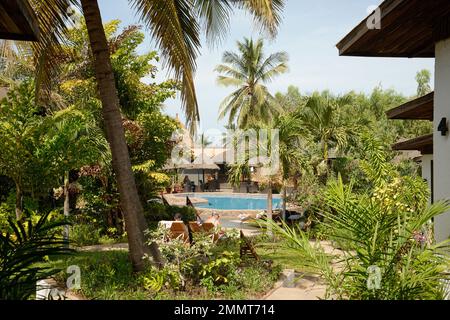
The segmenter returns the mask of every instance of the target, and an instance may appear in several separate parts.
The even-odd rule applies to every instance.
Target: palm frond
[[[38,42],[34,42],[32,45],[37,74],[36,77],[36,94],[45,101],[49,100],[52,80],[60,71],[61,63],[54,63],[58,60],[62,50],[61,45],[66,41],[68,29],[74,24],[71,18],[72,14],[69,8],[72,6],[79,8],[79,4],[77,0],[58,0],[40,1],[32,0],[30,2],[36,14],[40,31],[40,38]]]
[[[193,3],[189,0],[129,0],[141,19],[146,25],[161,53],[164,64],[174,71],[176,79],[182,81],[181,98],[188,123],[192,132],[195,132],[195,123],[200,120],[199,117],[198,105],[194,82],[194,77],[196,66],[196,60],[200,46],[200,28],[192,8]]]
[[[59,271],[38,264],[43,262],[46,257],[58,256],[68,254],[73,251],[66,247],[66,243],[59,237],[57,232],[59,228],[67,224],[65,221],[49,221],[50,212],[41,217],[38,222],[34,225],[29,221],[26,222],[9,220],[9,225],[14,234],[6,234],[0,233],[0,300],[26,300],[35,294],[36,290],[36,282],[47,278]]]
[[[229,124],[236,120],[239,127],[243,128],[260,123],[267,123],[271,122],[273,118],[283,111],[280,106],[264,84],[269,81],[274,77],[287,71],[286,61],[287,57],[285,53],[275,53],[264,60],[263,42],[261,38],[256,41],[245,38],[242,42],[238,40],[237,45],[239,53],[225,52],[222,59],[224,64],[217,66],[215,71],[222,74],[217,79],[219,84],[226,86],[236,86],[242,89],[238,95],[236,92],[224,99],[221,105],[220,114],[220,118],[224,118],[227,113],[229,113]]]
[[[220,43],[228,32],[230,20],[230,16],[233,12],[230,2],[226,0],[222,1],[198,0],[194,0],[194,7],[197,11],[197,15],[205,33],[208,44],[213,46]]]
[[[277,29],[281,21],[281,13],[283,9],[285,4],[285,0],[248,0],[246,1],[236,1],[239,7],[243,8],[247,10],[253,14],[256,22],[261,26],[262,30],[267,31],[270,35],[274,37],[277,33]]]

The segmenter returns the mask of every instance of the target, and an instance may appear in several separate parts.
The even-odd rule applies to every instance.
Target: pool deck
[[[206,219],[211,216],[212,213],[219,213],[221,225],[225,229],[233,229],[242,230],[246,236],[253,236],[261,233],[261,229],[254,227],[246,222],[242,222],[238,217],[240,215],[247,215],[256,219],[257,214],[266,212],[264,209],[252,210],[246,209],[232,210],[228,210],[205,208],[196,208],[197,211],[202,218]],[[199,204],[208,203],[207,199],[201,197],[202,193],[180,193],[178,194],[166,194],[164,195],[169,204],[175,206],[186,206],[186,196],[189,196],[189,198],[194,205]],[[204,196],[216,196],[225,197],[229,196],[246,197],[250,198],[253,197],[257,198],[266,197],[266,194],[253,194],[243,193],[221,192],[205,192]],[[302,212],[301,208],[290,205],[289,204],[287,210]],[[279,197],[279,194],[274,196]]]
[[[206,196],[218,196],[222,197],[233,196],[253,198],[260,198],[265,197],[268,195],[260,193],[259,194],[251,193],[243,193],[221,192],[206,192],[204,193],[189,193],[169,194],[164,195],[170,205],[177,206],[186,206],[186,196],[189,196],[189,198],[194,205],[208,203],[208,200],[205,198],[201,198],[202,194]],[[255,215],[266,211],[264,209],[252,210],[247,209],[231,210],[214,209],[204,208],[196,208],[199,212],[210,213],[214,211],[218,213],[223,216],[227,215],[234,216],[241,214],[248,214]],[[303,212],[302,208],[298,206],[294,205],[288,203],[287,210],[292,211]],[[274,198],[280,197],[280,195],[274,195]]]

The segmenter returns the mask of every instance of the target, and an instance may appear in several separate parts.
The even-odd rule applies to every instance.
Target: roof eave
[[[397,107],[387,111],[386,114],[389,119],[402,120],[427,120],[432,121],[433,119],[434,91],[428,94],[408,102]],[[411,113],[417,113],[417,115],[411,116]],[[431,110],[423,110],[426,108],[430,108],[431,105]]]
[[[409,151],[416,150],[421,151],[422,154],[433,154],[433,134],[429,134],[431,135],[427,135],[415,138],[392,145],[392,149],[396,151]]]
[[[28,1],[20,0],[7,0],[9,1],[0,5],[0,10],[4,10],[5,14],[10,17],[12,16],[11,10],[15,15],[19,15],[21,25],[16,25],[16,29],[17,27],[22,32],[17,34],[17,30],[5,30],[5,32],[0,32],[0,39],[23,41],[38,41],[40,36],[40,31],[39,27],[38,20],[33,10]],[[13,21],[17,20],[12,17],[11,20]]]
[[[337,47],[341,56],[378,57],[395,58],[435,58],[435,44],[440,41],[450,38],[450,3],[446,0],[435,0],[431,1],[413,0],[386,0],[379,6],[381,21],[381,27],[372,29],[366,24],[373,17],[373,13],[367,17],[361,22],[338,43]]]
[[[366,17],[351,31],[342,39],[341,39],[336,46],[339,50],[339,55],[344,56],[374,56],[369,53],[349,53],[347,52],[352,45],[363,37],[369,32],[374,32],[375,30],[368,29],[367,23],[368,19],[375,13],[375,11]],[[382,19],[399,5],[406,0],[386,0],[380,5],[381,15],[381,19]]]

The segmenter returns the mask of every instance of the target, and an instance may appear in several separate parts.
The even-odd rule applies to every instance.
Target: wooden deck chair
[[[203,231],[203,230],[198,222],[194,221],[190,221],[189,223],[189,227],[190,227],[192,233],[198,233]]]
[[[188,230],[186,226],[183,222],[179,221],[174,221],[171,226],[170,231],[171,240],[172,239],[181,239],[185,242],[189,243],[189,235]]]
[[[242,230],[240,232],[241,243],[240,244],[240,257],[242,258],[245,256],[249,256],[253,258],[258,261],[259,259],[259,257],[253,245],[250,241],[244,234]]]
[[[216,226],[214,223],[210,222],[204,222],[201,227],[205,233],[210,234],[213,241],[214,242],[215,242],[219,239],[219,235],[216,231]]]
[[[197,209],[193,204],[189,197],[187,195],[186,200],[186,206],[193,208],[195,211],[196,217],[200,220],[198,221],[203,221],[203,220],[200,215]]]
[[[188,196],[186,196],[186,206],[190,207],[194,207],[193,203],[192,202]]]
[[[206,222],[202,224],[202,227],[205,232],[210,232],[214,231],[215,227],[216,227],[214,223],[208,222]]]

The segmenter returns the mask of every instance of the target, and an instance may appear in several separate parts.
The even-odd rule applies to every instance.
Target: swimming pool
[[[209,203],[199,203],[194,205],[198,208],[206,208],[220,210],[263,210],[267,209],[267,195],[247,195],[243,194],[229,195],[219,195],[197,194],[192,194],[188,197],[193,197],[205,199]],[[281,199],[279,195],[273,195],[273,208],[281,208]]]

